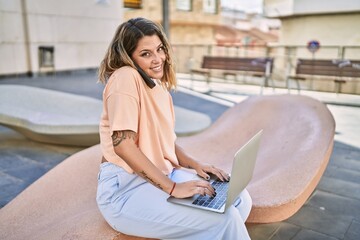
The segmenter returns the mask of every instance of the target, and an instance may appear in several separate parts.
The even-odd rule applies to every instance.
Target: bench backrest
[[[338,59],[330,60],[322,60],[302,59],[298,59],[297,64],[296,70],[296,74],[317,75],[327,76],[348,77],[360,77],[360,60],[342,60]]]
[[[271,73],[273,64],[273,58],[247,58],[231,57],[209,56],[204,56],[202,64],[202,68],[211,69],[230,70],[241,71],[245,71],[258,72],[267,73],[265,72]]]

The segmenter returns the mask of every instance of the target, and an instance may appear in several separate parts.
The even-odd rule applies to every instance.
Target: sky
[[[262,12],[262,4],[263,0],[221,0],[221,5],[225,7],[234,8],[239,10],[243,10],[247,12]]]

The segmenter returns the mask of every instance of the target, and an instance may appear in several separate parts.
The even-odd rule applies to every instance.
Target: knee
[[[237,205],[235,205],[235,206],[240,214],[240,215],[244,222],[245,222],[249,215],[252,207],[252,200],[250,195],[246,189],[239,195],[239,201]]]
[[[237,209],[234,205],[232,205],[228,207],[225,213],[222,218],[222,224],[223,228],[228,229],[226,228],[231,228],[234,226],[238,226],[239,224],[243,224],[244,222],[241,217],[238,210]],[[220,223],[219,224],[220,226]]]

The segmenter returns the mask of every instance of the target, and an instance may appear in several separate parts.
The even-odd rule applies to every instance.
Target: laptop
[[[213,176],[210,180],[211,185],[215,188],[217,193],[215,197],[204,196],[197,194],[190,198],[181,199],[170,196],[167,200],[169,202],[215,212],[220,213],[224,213],[228,206],[229,206],[239,199],[238,198],[239,194],[243,191],[250,181],[252,177],[262,134],[263,130],[260,130],[244,145],[235,153],[229,182],[222,182]],[[192,174],[192,179],[201,178],[195,174]]]

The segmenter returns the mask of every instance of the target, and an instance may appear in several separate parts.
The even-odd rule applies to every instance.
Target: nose
[[[152,61],[153,63],[157,63],[161,62],[161,57],[162,57],[160,53],[156,53],[152,55],[154,56],[153,57]]]

